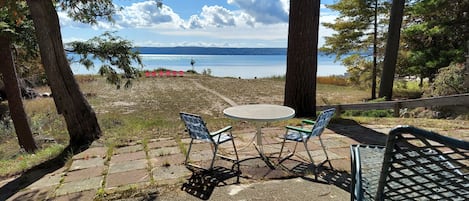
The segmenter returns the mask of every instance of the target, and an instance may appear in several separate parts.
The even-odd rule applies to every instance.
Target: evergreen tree
[[[376,71],[373,72],[373,67],[377,68],[377,65],[383,61],[383,52],[385,33],[384,27],[387,22],[387,13],[389,6],[388,1],[368,0],[341,0],[336,3],[326,7],[339,12],[339,15],[333,23],[323,23],[323,25],[336,31],[332,36],[326,37],[325,45],[321,49],[324,53],[336,55],[336,61],[341,60],[342,64],[347,67],[347,70],[350,76],[350,80],[355,84],[361,84],[366,83],[374,88],[376,84]],[[372,90],[371,98],[374,98],[374,90]],[[376,65],[373,65],[374,58]]]
[[[393,0],[390,15],[388,37],[387,36],[385,55],[383,63],[383,71],[381,77],[379,92],[379,97],[388,100],[392,100],[392,93],[395,73],[400,42],[400,35],[403,16],[405,4],[405,0]]]
[[[77,61],[88,69],[94,66],[93,59],[99,59],[102,64],[99,69],[99,74],[106,77],[108,82],[115,85],[119,89],[121,86],[121,82],[122,78],[126,79],[124,86],[126,88],[130,87],[132,83],[131,80],[140,76],[138,68],[132,66],[132,61],[134,61],[143,68],[143,65],[141,59],[138,54],[138,52],[133,50],[132,43],[129,41],[117,36],[113,36],[110,32],[108,32],[84,42],[78,41],[72,42],[66,45],[70,48],[65,50],[79,55],[79,60]]]
[[[318,41],[320,2],[319,0],[296,0],[290,2],[289,26],[288,37],[287,60],[287,67],[286,76],[284,105],[292,107],[296,112],[296,117],[312,117],[316,116],[316,89]]]
[[[469,39],[469,0],[419,0],[406,9],[407,15],[402,35],[404,43],[403,48],[407,57],[407,61],[403,69],[399,72],[404,75],[416,75],[422,78],[427,78],[434,79],[439,69],[445,67],[449,66],[451,62],[462,63],[465,59],[464,52],[466,48],[466,44]]]
[[[12,51],[13,49],[12,39],[15,43],[15,45],[26,47],[27,51],[23,54],[16,54],[16,56],[22,55],[35,56],[37,48],[34,41],[32,24],[26,20],[27,16],[27,8],[24,2],[5,2],[1,2],[0,13],[0,72],[4,82],[11,118],[13,122],[19,145],[27,152],[32,153],[36,151],[37,149],[22,101],[21,91],[20,91],[17,73],[15,65],[13,52],[19,53],[19,51]]]

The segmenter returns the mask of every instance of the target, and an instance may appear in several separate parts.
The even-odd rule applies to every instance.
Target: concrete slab
[[[143,146],[140,144],[136,144],[138,145],[126,146],[118,148],[117,148],[114,150],[114,154],[119,154],[135,152],[144,150],[143,149]]]
[[[90,159],[85,159],[73,160],[71,167],[70,165],[70,170],[76,170],[88,168],[100,166],[104,166],[105,159],[101,158],[88,158]]]
[[[60,168],[60,169],[53,172],[45,175],[40,178],[40,179],[28,186],[28,189],[40,189],[45,187],[56,186],[59,184],[64,174],[65,168]]]
[[[177,146],[177,142],[174,139],[170,138],[163,138],[165,139],[160,139],[157,141],[151,142],[147,144],[148,149],[153,149],[165,147]]]
[[[95,166],[97,167],[93,167],[71,171],[67,172],[65,176],[64,175],[64,180],[65,184],[67,182],[77,181],[94,177],[98,177],[103,175],[105,168],[105,166]]]
[[[56,197],[64,195],[69,194],[90,190],[97,189],[101,188],[103,179],[103,177],[95,177],[91,178],[82,180],[65,183],[64,183],[56,190],[55,195]]]
[[[315,163],[318,162],[325,160],[326,158],[323,150],[310,150],[310,153]],[[341,156],[329,151],[327,153],[329,157],[330,160],[339,159],[345,158],[343,157],[345,156]],[[296,154],[305,159],[310,160],[306,151],[300,151],[302,152],[297,152]]]
[[[116,173],[120,172],[133,171],[131,170],[146,169],[148,166],[148,161],[145,159],[141,159],[139,160],[129,161],[125,161],[118,163],[110,163],[108,174]]]
[[[169,155],[174,154],[181,153],[179,147],[161,147],[163,148],[151,149],[148,152],[149,157],[151,158],[161,156]]]
[[[90,200],[94,200],[97,190],[95,189],[91,190],[89,190],[80,192],[72,193],[55,197],[47,200],[58,201],[73,201]]]
[[[11,197],[6,200],[8,201],[28,201],[45,200],[49,197],[51,196],[51,192],[57,187],[55,186],[48,186],[48,187],[32,189],[26,189],[21,191],[17,193]]]
[[[256,183],[222,186],[211,189],[207,189],[193,192],[185,192],[181,190],[175,190],[159,196],[157,200],[164,201],[192,201],[201,200],[199,196],[203,193],[206,193],[207,199],[217,201],[242,201],[263,200],[267,201],[282,200],[300,201],[305,200],[326,200],[337,201],[350,200],[349,193],[335,186],[313,182],[299,178],[295,178],[293,179],[268,181],[264,181]]]
[[[144,159],[146,158],[146,153],[143,151],[136,151],[138,152],[124,153],[123,153],[115,155],[112,156],[110,161],[112,162],[110,163],[117,163],[125,161],[131,161],[135,160]]]
[[[350,147],[350,143],[349,145],[348,142],[345,142],[340,139],[323,139],[324,146],[325,146],[327,150],[327,148],[337,148]],[[314,142],[320,146],[320,144],[319,140],[317,140]]]
[[[107,154],[107,147],[92,147],[78,154],[73,156],[74,161],[75,160],[80,159],[99,158],[105,158]]]
[[[185,159],[185,155],[181,154],[183,153],[177,153],[179,154],[174,154],[163,156],[156,157],[150,158],[150,159],[152,165],[152,167],[157,167],[166,166],[171,165],[169,166],[178,165],[183,165]]]
[[[141,169],[139,170],[128,171],[109,174],[107,175],[106,182],[106,188],[112,188],[121,186],[126,185],[135,184],[145,182],[149,182],[150,180],[150,172],[145,169]]]
[[[184,166],[171,166],[169,167],[157,167],[152,170],[153,177],[155,182],[159,185],[165,185],[172,184],[181,183],[191,175],[191,171],[190,171]]]
[[[192,161],[198,161],[211,160],[213,156],[213,151],[211,150],[203,150],[201,151],[195,152],[191,151],[189,156],[189,160]]]

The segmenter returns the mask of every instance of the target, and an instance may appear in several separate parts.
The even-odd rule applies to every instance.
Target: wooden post
[[[341,105],[337,105],[335,108],[336,109],[335,116],[339,118],[340,118],[342,110],[341,112]]]
[[[400,102],[396,102],[394,105],[394,112],[393,116],[395,117],[399,117],[400,115],[400,110],[401,104]]]

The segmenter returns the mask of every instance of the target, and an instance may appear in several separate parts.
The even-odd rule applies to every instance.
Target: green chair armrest
[[[227,126],[221,129],[210,133],[210,135],[215,136],[213,135],[218,135],[231,129],[233,127],[231,126]]]
[[[293,130],[300,132],[306,133],[310,133],[313,131],[305,129],[297,127],[290,126],[286,126],[286,129]]]
[[[305,119],[304,120],[303,118],[302,123],[308,124],[312,124],[311,125],[316,123],[316,121]]]

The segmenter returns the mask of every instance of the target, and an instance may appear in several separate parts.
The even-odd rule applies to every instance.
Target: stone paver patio
[[[183,163],[185,155],[179,143],[183,143],[183,147],[188,147],[189,139],[183,139],[179,142],[172,138],[149,140],[146,146],[139,143],[113,149],[112,153],[108,153],[108,148],[99,145],[93,146],[85,151],[74,156],[69,168],[62,168],[43,176],[37,181],[11,196],[6,200],[71,200],[77,198],[81,200],[92,200],[103,193],[140,187],[153,186],[151,187],[182,186],[193,178],[195,173],[191,172]],[[241,171],[240,182],[246,184],[275,179],[284,179],[312,174],[311,168],[306,160],[307,156],[302,144],[298,144],[297,153],[303,157],[294,156],[282,163],[282,168],[270,169],[262,160],[253,158],[259,155],[251,142],[255,131],[241,133],[234,131],[238,153],[241,159],[252,158],[241,163],[240,167]],[[332,165],[336,175],[329,175],[321,171],[320,178],[333,184],[335,182],[333,177],[350,171],[349,152],[349,146],[353,143],[362,143],[350,136],[343,130],[334,128],[326,130],[323,134],[323,139]],[[280,150],[281,141],[280,137],[285,131],[281,128],[264,129],[264,150],[266,154],[272,156],[274,161]],[[209,167],[211,156],[210,146],[203,144],[195,144],[191,152],[190,161],[204,167]],[[316,164],[324,160],[324,154],[317,139],[310,139],[308,147],[309,147]],[[375,132],[371,127],[364,130],[362,126],[352,127],[347,127],[347,133],[354,132],[361,132],[364,140],[369,138],[376,140],[376,136],[367,136],[366,130]],[[223,167],[225,171],[231,169],[232,163],[222,160],[217,160],[214,166]],[[220,153],[229,154],[233,153],[231,144],[227,142],[228,146],[221,146]],[[236,180],[236,175],[223,181],[227,184],[234,184]],[[289,143],[284,149],[291,150],[295,144]],[[1,188],[9,182],[1,182]],[[379,137],[386,136],[382,132]],[[327,163],[323,166],[328,167]]]

